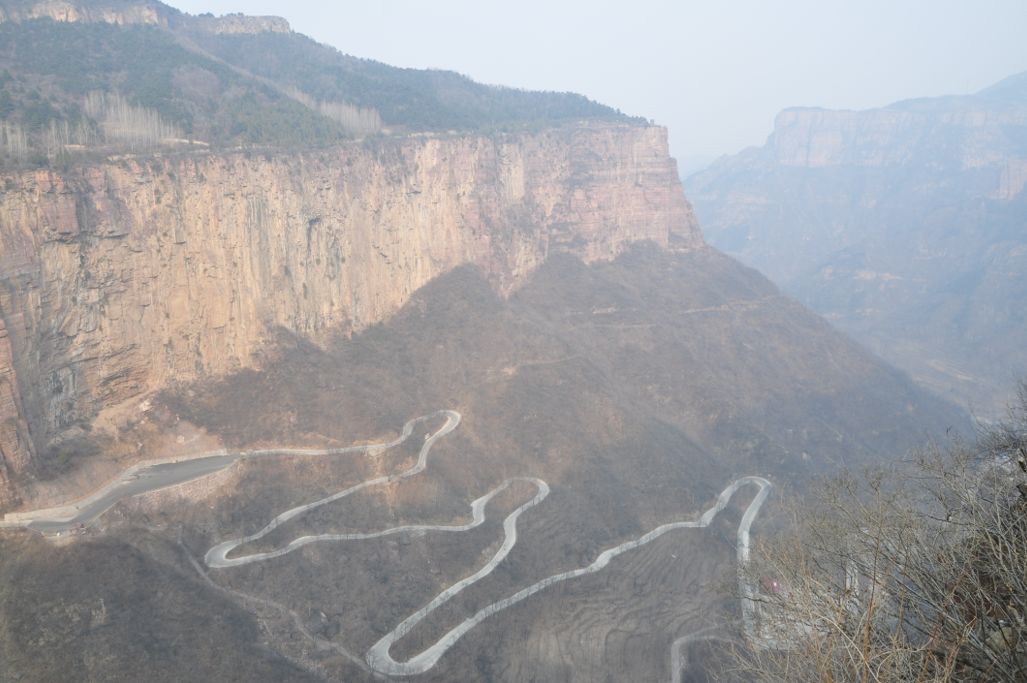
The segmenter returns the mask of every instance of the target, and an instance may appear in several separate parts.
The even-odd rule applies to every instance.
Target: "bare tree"
[[[910,468],[894,467],[862,477],[844,477],[833,483],[814,503],[804,502],[796,506],[795,530],[787,537],[762,544],[749,568],[752,582],[772,583],[776,590],[763,590],[758,594],[760,629],[745,649],[736,653],[737,668],[755,681],[787,683],[853,681],[864,683],[933,682],[1007,683],[1027,680],[1027,437],[1027,388],[1025,384],[1007,422],[982,429],[976,440],[926,450]]]
[[[382,127],[382,122],[378,111],[372,108],[362,108],[340,102],[320,102],[317,109],[321,114],[338,122],[350,133],[356,135],[367,135],[379,132]]]
[[[363,136],[378,133],[382,128],[382,122],[379,112],[373,108],[364,108],[343,102],[319,101],[302,91],[294,87],[285,89],[285,94],[310,109],[342,125],[347,133],[357,136]]]
[[[26,159],[30,150],[28,135],[20,125],[10,121],[5,120],[0,122],[0,156],[18,161]]]
[[[156,111],[131,104],[128,100],[116,93],[107,93],[95,91],[86,96],[84,108],[87,114],[99,124],[104,141],[115,144],[119,143],[127,144],[134,149],[150,149],[171,141],[181,139],[184,135],[176,126],[164,120]]]

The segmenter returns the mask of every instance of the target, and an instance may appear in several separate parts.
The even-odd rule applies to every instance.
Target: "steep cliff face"
[[[950,109],[943,101],[930,108],[913,104],[866,111],[837,111],[818,109],[788,109],[777,115],[773,135],[767,144],[776,163],[786,167],[822,168],[837,167],[869,168],[937,162],[963,169],[997,166],[1000,174],[1011,160],[1018,169],[1024,160],[1011,158],[1002,132],[1027,126],[1027,107],[989,109],[986,104],[960,106],[957,98]]]
[[[286,19],[274,16],[252,16],[240,14],[230,14],[218,17],[199,16],[194,18],[193,23],[197,29],[208,31],[220,35],[228,34],[232,35],[268,33],[291,33],[291,27]]]
[[[3,319],[0,317],[0,509],[17,501],[10,480],[11,471],[23,469],[28,466],[32,453],[32,445],[28,438],[29,432],[23,416],[18,392],[17,379],[14,369],[10,342]]]
[[[0,311],[10,338],[14,401],[0,399],[0,420],[26,420],[37,451],[78,427],[85,427],[102,410],[174,382],[215,375],[250,365],[272,329],[280,326],[316,341],[380,322],[399,308],[419,286],[459,265],[471,262],[486,272],[499,292],[509,292],[553,252],[572,252],[589,262],[616,257],[629,243],[647,239],[669,248],[701,247],[702,237],[682,193],[662,128],[596,124],[509,137],[413,138],[299,154],[242,154],[116,160],[64,173],[43,170],[6,175],[0,203]],[[4,446],[5,461],[15,473],[27,467],[29,459]],[[0,390],[7,375],[0,346]]]
[[[99,23],[123,26],[143,25],[167,28],[187,24],[191,29],[221,34],[291,33],[291,27],[285,18],[274,16],[251,16],[238,13],[216,17],[210,14],[194,16],[187,15],[161,2],[146,0],[0,0],[0,22],[21,22],[42,19],[65,23]]]
[[[1016,378],[1027,372],[1027,323],[1022,302],[1027,294],[1027,241],[1024,236],[1027,201],[1027,74],[1018,75],[974,95],[905,101],[880,109],[855,112],[797,108],[780,113],[766,145],[723,160],[685,182],[711,243],[763,271],[791,293],[918,379],[985,416],[1000,415]]]

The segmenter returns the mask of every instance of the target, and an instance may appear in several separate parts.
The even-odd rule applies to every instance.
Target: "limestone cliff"
[[[167,26],[169,18],[177,12],[159,2],[126,3],[115,0],[107,2],[75,2],[67,0],[42,0],[22,2],[8,0],[0,4],[0,22],[9,21],[17,22],[48,18],[54,21],[70,23],[103,23],[121,25],[144,25]]]
[[[980,169],[1013,164],[1002,180],[1008,195],[1010,182],[1022,188],[1023,159],[1010,159],[1010,147],[1004,146],[1003,132],[1027,126],[1027,108],[1001,108],[989,109],[979,106],[939,111],[896,106],[868,111],[840,111],[801,108],[785,110],[776,117],[773,135],[767,143],[777,163],[784,167],[824,168],[833,167],[868,168],[925,163],[931,155],[964,169]],[[939,139],[946,139],[949,149],[938,145]]]
[[[28,439],[28,430],[22,414],[10,345],[4,321],[0,317],[0,509],[16,501],[10,481],[10,471],[27,468],[31,452],[31,444]]]
[[[274,16],[252,16],[235,13],[217,17],[211,14],[192,16],[185,14],[163,3],[149,0],[0,0],[0,22],[21,22],[39,19],[47,19],[64,23],[101,23],[122,26],[145,25],[167,28],[184,24],[193,29],[218,34],[291,33],[291,27],[286,19]]]
[[[193,21],[196,28],[218,34],[230,34],[285,33],[291,33],[291,27],[286,19],[274,16],[250,16],[237,13],[215,17],[202,15],[195,17]]]
[[[251,364],[271,330],[280,326],[316,341],[377,323],[398,309],[419,286],[461,264],[477,264],[501,292],[509,292],[553,252],[573,252],[588,261],[614,258],[631,242],[648,239],[669,248],[699,247],[703,240],[680,186],[662,128],[623,125],[582,126],[511,136],[413,137],[297,154],[189,155],[165,158],[123,158],[62,173],[42,169],[5,175],[0,204],[0,312],[10,336],[10,364],[0,346],[0,422],[25,420],[37,451],[92,421],[100,411],[178,381],[219,374]],[[9,429],[3,457],[15,474],[29,465],[24,449],[11,451]],[[12,387],[17,370],[17,390],[5,401],[4,381]]]

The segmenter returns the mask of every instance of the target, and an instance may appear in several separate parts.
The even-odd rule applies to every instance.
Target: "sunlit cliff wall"
[[[588,261],[614,258],[632,241],[651,240],[669,249],[701,247],[702,237],[683,194],[663,128],[605,124],[519,135],[405,138],[305,153],[248,153],[111,160],[61,173],[49,170],[15,172],[0,178],[0,323],[0,418],[0,479],[28,468],[32,455],[69,431],[89,424],[100,410],[144,395],[172,382],[214,376],[251,364],[273,328],[282,327],[317,341],[379,322],[401,307],[415,289],[458,265],[472,263],[487,273],[499,292],[509,292],[553,251],[574,252]]]

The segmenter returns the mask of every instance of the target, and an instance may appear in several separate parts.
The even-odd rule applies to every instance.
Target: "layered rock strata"
[[[37,451],[92,421],[100,411],[176,382],[217,375],[250,365],[273,329],[281,327],[318,342],[382,321],[399,308],[419,286],[457,266],[472,263],[483,269],[500,292],[509,292],[553,252],[572,252],[589,262],[616,257],[629,243],[647,239],[669,248],[701,247],[702,236],[683,194],[662,128],[624,125],[582,126],[514,136],[415,137],[297,154],[241,153],[161,158],[122,158],[66,172],[40,170],[5,175],[0,204],[0,314],[10,337],[9,363],[0,345],[0,423],[27,424]],[[28,466],[25,447],[15,451],[5,431],[4,460],[14,474]]]

